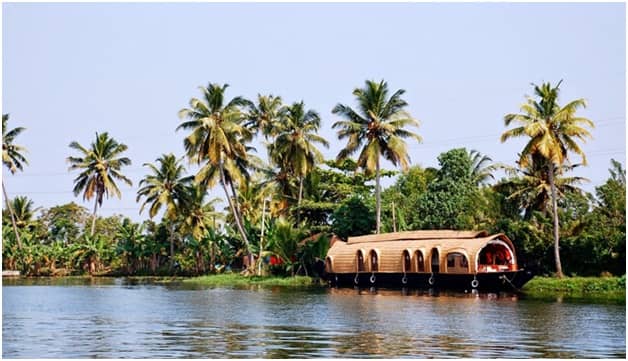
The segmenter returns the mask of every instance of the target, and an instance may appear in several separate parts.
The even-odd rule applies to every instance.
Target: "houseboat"
[[[517,291],[533,277],[532,273],[518,267],[514,245],[504,233],[491,235],[483,231],[464,231],[438,230],[436,231],[410,231],[353,237],[349,237],[347,242],[337,241],[332,243],[325,260],[325,277],[332,286],[432,288],[489,291]]]

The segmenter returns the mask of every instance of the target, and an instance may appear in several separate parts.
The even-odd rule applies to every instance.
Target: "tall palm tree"
[[[419,127],[419,122],[403,109],[409,104],[400,97],[406,92],[402,89],[398,90],[389,97],[388,85],[385,81],[377,82],[367,80],[364,88],[356,88],[353,92],[358,103],[357,111],[346,105],[338,104],[333,108],[332,113],[337,114],[346,119],[333,124],[332,128],[339,128],[338,135],[339,139],[349,138],[347,144],[340,152],[337,157],[339,160],[347,157],[360,150],[357,164],[369,174],[376,173],[376,232],[380,233],[381,219],[380,159],[380,154],[396,166],[400,165],[402,169],[406,170],[410,162],[404,138],[412,138],[418,142],[422,140],[420,136],[404,128],[408,126]]]
[[[314,110],[305,110],[304,102],[298,102],[286,108],[285,116],[277,128],[278,134],[270,148],[270,157],[285,170],[287,170],[297,178],[299,183],[299,188],[297,204],[298,209],[297,214],[297,224],[300,220],[300,209],[303,193],[303,185],[304,179],[312,170],[315,166],[315,164],[323,161],[323,154],[316,148],[315,142],[329,148],[329,143],[322,137],[316,134],[320,127],[321,118]]]
[[[130,186],[133,182],[121,173],[122,167],[130,165],[132,161],[128,158],[120,155],[129,148],[124,144],[119,143],[106,132],[100,134],[96,132],[96,140],[92,142],[89,148],[84,147],[75,141],[71,142],[69,147],[81,153],[79,157],[71,156],[67,158],[67,162],[70,163],[69,171],[76,170],[82,171],[74,180],[74,187],[73,191],[75,196],[83,192],[83,199],[88,201],[95,197],[92,223],[90,235],[94,235],[96,216],[98,207],[102,205],[105,195],[108,199],[110,193],[121,199],[121,193],[116,183],[116,179]]]
[[[218,179],[223,188],[235,220],[236,226],[250,254],[250,245],[237,206],[236,188],[233,183],[242,180],[243,176],[239,171],[238,164],[247,163],[247,148],[245,144],[251,141],[252,133],[242,124],[246,116],[240,108],[251,103],[241,97],[236,97],[225,103],[225,91],[229,84],[222,85],[209,83],[208,87],[200,87],[203,94],[203,99],[192,98],[189,103],[191,107],[182,109],[179,113],[179,117],[186,120],[176,128],[192,131],[184,140],[184,145],[188,158],[194,163],[204,165],[194,179],[198,183],[212,187]],[[232,199],[229,193],[228,186],[234,194]]]
[[[25,147],[13,143],[16,137],[26,129],[22,127],[18,127],[10,130],[8,130],[8,124],[9,114],[2,114],[2,159],[3,165],[7,167],[13,175],[18,170],[23,170],[23,164],[29,164],[23,153],[27,151]],[[17,228],[14,213],[8,198],[5,185],[3,179],[2,186],[6,205],[12,220],[12,224],[18,246],[21,250],[22,247],[21,242]]]
[[[550,185],[554,228],[554,251],[557,277],[563,277],[559,248],[559,224],[557,208],[557,195],[555,178],[560,172],[563,165],[569,162],[568,156],[570,151],[582,157],[582,164],[586,166],[586,156],[577,141],[585,141],[592,136],[585,127],[594,128],[593,122],[587,118],[576,116],[577,109],[586,107],[585,99],[576,99],[561,107],[558,103],[559,88],[562,80],[553,88],[550,83],[545,83],[540,86],[534,84],[534,91],[536,98],[528,97],[526,102],[520,108],[521,113],[506,114],[504,118],[505,125],[509,126],[513,123],[520,125],[503,133],[501,137],[501,142],[516,137],[529,137],[528,141],[520,154],[519,165],[525,168],[532,158],[528,155],[537,154],[546,161],[546,169],[548,181]]]
[[[250,129],[261,132],[264,136],[267,139],[276,133],[276,129],[284,115],[286,109],[283,105],[281,97],[270,95],[262,95],[258,94],[257,106],[251,102],[247,106],[248,109],[246,126]]]
[[[149,216],[151,219],[156,216],[162,206],[166,209],[164,216],[170,223],[170,262],[172,267],[174,260],[174,224],[179,212],[181,208],[181,204],[186,202],[189,197],[186,185],[190,183],[192,179],[191,177],[184,177],[185,168],[173,153],[165,154],[155,160],[159,166],[149,163],[143,164],[150,169],[152,174],[145,176],[140,182],[140,188],[137,193],[136,201],[139,202],[142,197],[146,197],[140,208],[140,214],[146,205],[150,205],[149,212]]]

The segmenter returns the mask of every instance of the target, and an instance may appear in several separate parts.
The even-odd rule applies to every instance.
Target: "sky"
[[[135,201],[139,181],[149,172],[142,165],[168,152],[182,157],[184,132],[174,130],[181,121],[176,114],[209,83],[228,83],[227,97],[243,96],[253,100],[258,94],[280,95],[286,104],[303,100],[307,108],[317,110],[323,119],[320,134],[330,140],[330,149],[321,149],[327,158],[334,158],[344,145],[330,126],[339,119],[330,110],[338,103],[355,106],[352,90],[370,80],[387,80],[390,90],[405,89],[404,99],[409,103],[407,110],[422,123],[415,131],[423,137],[423,143],[408,143],[412,164],[438,167],[437,155],[458,146],[477,150],[498,162],[513,165],[525,141],[519,138],[503,144],[498,139],[505,130],[503,115],[516,112],[533,90],[531,83],[562,81],[559,103],[585,97],[589,106],[579,113],[597,123],[591,140],[582,146],[590,165],[577,169],[573,174],[591,179],[583,188],[591,192],[608,178],[611,158],[626,164],[626,12],[624,3],[397,3],[393,4],[319,3],[302,4],[220,3],[2,3],[2,113],[10,113],[9,128],[20,126],[27,128],[15,142],[28,148],[29,166],[12,176],[3,166],[2,175],[10,198],[25,194],[40,208],[75,202],[91,209],[94,204],[72,194],[74,173],[68,172],[67,157],[75,154],[68,146],[73,140],[87,146],[94,140],[96,132],[106,132],[127,146],[132,165],[122,170],[133,182],[132,188],[121,184],[122,199],[106,198],[100,215],[122,214],[138,221],[149,217]],[[224,197],[218,186],[211,195]],[[258,155],[265,156],[265,148],[258,146]],[[387,179],[383,184],[389,186],[395,180]]]

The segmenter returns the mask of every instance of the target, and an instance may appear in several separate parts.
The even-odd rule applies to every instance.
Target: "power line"
[[[46,172],[26,174],[20,174],[20,177],[28,177],[49,176],[76,176],[74,175],[78,174],[71,171],[66,171],[68,172]],[[147,168],[129,168],[127,169],[121,169],[126,173],[134,173],[147,172],[150,170]]]
[[[493,133],[486,135],[477,135],[462,137],[444,138],[446,139],[434,140],[418,144],[412,144],[408,146],[408,150],[421,149],[431,149],[451,145],[451,143],[458,143],[462,142],[471,143],[483,143],[496,140],[501,136],[501,133]],[[20,174],[20,177],[30,177],[53,176],[64,176],[68,175],[72,177],[73,173],[69,172],[48,172],[25,174]],[[625,124],[625,121],[610,121],[613,119],[623,119],[623,117],[618,117],[616,118],[609,118],[609,120],[598,122],[595,128],[599,128],[619,124]],[[149,172],[148,168],[143,167],[141,168],[134,168],[124,169],[124,173],[134,173]]]

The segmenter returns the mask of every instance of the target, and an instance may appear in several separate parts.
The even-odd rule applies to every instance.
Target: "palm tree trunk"
[[[392,216],[393,228],[393,232],[397,232],[396,222],[395,211],[395,204],[393,200],[392,205]]]
[[[91,228],[91,234],[89,235],[93,236],[95,231],[96,214],[97,210],[98,202],[98,195],[96,195],[95,200],[94,208],[93,212],[93,216]]]
[[[210,272],[213,273],[215,269],[215,242],[212,240],[210,244]],[[216,230],[216,217],[215,214],[212,218],[213,222],[213,227],[215,233]]]
[[[380,182],[380,169],[379,156],[377,157],[376,166],[376,187],[375,191],[376,195],[376,233],[378,234],[380,233],[381,217],[381,205]]]
[[[152,254],[151,258],[150,263],[151,272],[154,274],[157,268],[158,263],[158,259],[156,254]]]
[[[234,206],[237,214],[239,218],[241,223],[243,223],[243,218],[240,209],[236,190],[233,182],[231,181],[228,182],[232,193],[232,195],[234,202]]]
[[[556,188],[554,180],[554,172],[555,168],[553,162],[550,161],[549,169],[548,178],[550,184],[552,201],[553,211],[553,219],[554,227],[553,231],[554,241],[554,251],[556,267],[556,276],[559,278],[563,278],[562,266],[561,264],[559,246],[559,224],[557,204],[557,199]]]
[[[9,211],[12,223],[12,225],[16,238],[17,243],[20,250],[22,249],[21,242],[17,228],[15,218],[15,214],[14,216],[13,210],[10,204],[4,183],[4,181],[2,181],[2,186],[5,200],[7,208]]]
[[[260,242],[259,247],[258,268],[258,276],[262,275],[261,274],[262,260],[263,249],[263,245],[265,228],[265,222],[266,200],[264,197],[263,202],[262,218],[261,231]]]
[[[299,182],[298,204],[297,209],[297,225],[300,224],[301,205],[303,190],[303,186],[304,178],[305,177],[301,176]]]
[[[169,231],[170,235],[169,234],[170,246],[170,269],[171,271],[174,267],[174,222],[170,221],[171,223]]]
[[[220,169],[221,185],[222,185],[232,212],[233,213],[237,228],[242,237],[246,247],[247,255],[248,257],[250,254],[250,247],[249,242],[243,227],[241,223],[241,220],[234,204],[234,200],[231,198],[227,188],[223,165],[220,163]]]
[[[251,253],[249,250],[248,237],[244,231],[243,225],[244,223],[243,217],[239,205],[237,192],[233,182],[232,181],[228,181],[232,194],[232,198],[235,211],[236,212],[234,216],[239,222],[240,226],[242,227],[243,233],[243,237],[245,238],[245,242],[247,246],[247,252],[248,250],[250,254]],[[229,197],[228,193],[227,196]],[[225,179],[226,181],[226,176]]]
[[[210,244],[210,262],[209,269],[210,273],[213,273],[215,269],[215,256],[214,243],[213,240]]]

